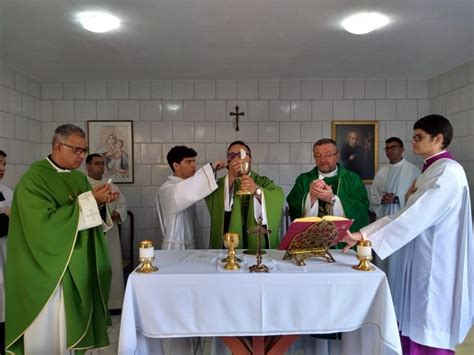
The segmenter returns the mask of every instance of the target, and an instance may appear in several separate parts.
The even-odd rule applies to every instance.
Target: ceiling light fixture
[[[347,31],[354,34],[365,34],[369,33],[386,25],[389,23],[389,18],[382,14],[374,12],[363,12],[348,17],[344,19],[341,23],[342,27]]]
[[[120,25],[120,20],[116,17],[108,13],[102,12],[86,11],[88,12],[82,12],[77,14],[77,18],[80,24],[86,29],[92,32],[98,33],[102,33],[117,29]]]

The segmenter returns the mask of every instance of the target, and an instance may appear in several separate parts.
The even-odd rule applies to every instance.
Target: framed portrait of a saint
[[[95,153],[104,156],[105,170],[103,178],[107,179],[112,178],[113,183],[134,183],[133,146],[133,121],[87,121],[87,135],[90,154]]]
[[[356,172],[365,183],[371,183],[378,168],[378,121],[332,121],[332,138],[336,141],[340,155],[340,164],[349,170]]]

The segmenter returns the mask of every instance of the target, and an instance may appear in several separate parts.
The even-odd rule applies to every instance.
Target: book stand
[[[335,260],[329,251],[330,244],[338,237],[338,231],[335,223],[328,221],[324,221],[320,222],[316,222],[303,231],[294,236],[282,260],[289,260],[294,259],[298,266],[304,266],[305,264],[304,260],[310,257],[321,257],[325,258],[327,262],[331,263],[335,262]]]

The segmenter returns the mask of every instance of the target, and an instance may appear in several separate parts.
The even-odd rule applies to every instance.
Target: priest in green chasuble
[[[46,159],[35,162],[23,175],[15,189],[12,205],[8,245],[8,256],[6,270],[6,348],[9,353],[22,354],[57,354],[73,350],[77,355],[88,349],[104,347],[109,344],[107,330],[110,320],[107,306],[108,302],[111,273],[107,243],[103,232],[113,225],[104,204],[117,200],[118,194],[107,184],[101,184],[92,189],[85,175],[75,169],[79,167],[88,151],[84,130],[69,123],[56,128],[53,136],[52,153]]]
[[[223,234],[229,232],[239,233],[241,237],[238,248],[257,249],[257,238],[247,234],[248,229],[257,225],[258,218],[262,217],[262,224],[267,226],[272,231],[270,237],[262,240],[262,248],[276,248],[279,243],[279,231],[284,200],[283,190],[267,177],[258,175],[250,169],[250,174],[241,174],[241,166],[246,160],[250,165],[252,161],[251,151],[248,145],[241,141],[235,141],[229,145],[227,150],[228,174],[217,181],[218,189],[205,198],[211,217],[210,247],[214,249],[223,248]],[[239,195],[235,193],[240,189],[250,191],[252,195]]]
[[[313,169],[298,176],[294,185],[287,198],[291,220],[302,217],[332,215],[341,216],[355,220],[350,229],[355,232],[369,223],[368,214],[369,203],[367,191],[360,177],[355,173],[346,169],[337,163],[340,157],[335,140],[324,138],[317,141],[313,147],[313,155],[316,165]]]

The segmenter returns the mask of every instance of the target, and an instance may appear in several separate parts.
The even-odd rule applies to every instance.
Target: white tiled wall
[[[463,166],[465,170],[470,184],[471,194],[471,203],[474,202],[473,198],[474,176],[474,146],[473,142],[474,134],[474,60],[456,67],[429,80],[427,87],[431,112],[445,115],[452,123],[454,127],[454,138],[450,148],[455,157]]]
[[[41,117],[42,112],[40,83],[35,79],[0,62],[0,149],[7,153],[7,167],[6,174],[2,181],[9,186],[14,187],[19,178],[32,162],[41,157],[41,143],[43,142]],[[53,85],[50,86],[50,95],[54,96]],[[56,87],[61,87],[60,83],[56,83]]]
[[[328,80],[309,79],[305,80],[169,80],[59,81],[39,83],[33,79],[6,66],[2,66],[0,81],[0,146],[9,153],[9,167],[5,181],[13,186],[31,162],[47,154],[50,149],[50,138],[55,126],[69,121],[85,129],[87,120],[134,120],[134,144],[135,184],[120,186],[136,218],[135,240],[146,238],[158,241],[159,232],[154,204],[154,193],[170,172],[166,162],[166,152],[176,144],[186,144],[197,150],[199,164],[218,158],[224,158],[226,146],[231,140],[242,139],[252,147],[255,170],[272,178],[288,192],[299,174],[313,167],[311,148],[316,139],[330,136],[332,120],[379,120],[379,157],[381,165],[387,162],[382,148],[384,140],[390,136],[400,136],[409,148],[413,122],[417,119],[431,112],[446,114],[455,124],[456,137],[453,143],[453,151],[466,168],[470,181],[474,181],[474,149],[470,143],[474,130],[474,62],[469,62],[429,80],[344,80],[340,79]],[[240,131],[236,132],[229,114],[237,104],[245,114],[240,120]],[[199,211],[204,234],[209,230],[209,220],[204,205],[200,202]],[[420,162],[407,148],[406,156],[409,160]]]

